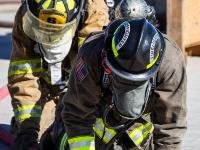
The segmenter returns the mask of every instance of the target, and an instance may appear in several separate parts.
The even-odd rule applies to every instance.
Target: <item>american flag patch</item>
[[[86,66],[82,58],[80,58],[76,67],[76,75],[79,80],[79,81],[83,81],[87,76],[88,75],[88,71]]]

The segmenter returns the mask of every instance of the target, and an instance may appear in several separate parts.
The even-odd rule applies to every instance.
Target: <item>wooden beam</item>
[[[183,48],[182,35],[182,1],[184,0],[167,0],[167,34],[175,40],[180,47],[181,48]]]

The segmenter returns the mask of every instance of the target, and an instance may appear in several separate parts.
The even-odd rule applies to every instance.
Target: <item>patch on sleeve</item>
[[[80,82],[81,81],[82,81],[87,77],[88,73],[87,67],[84,62],[82,58],[80,58],[77,65],[76,66],[76,75]]]

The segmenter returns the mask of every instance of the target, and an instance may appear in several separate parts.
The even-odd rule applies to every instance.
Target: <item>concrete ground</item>
[[[187,97],[188,109],[188,130],[184,139],[183,144],[183,150],[196,150],[200,149],[200,132],[199,128],[200,120],[199,121],[200,115],[200,103],[198,102],[200,94],[200,79],[199,81],[200,73],[199,67],[200,65],[200,57],[188,57],[187,59],[187,63],[188,85]],[[11,29],[4,28],[0,28],[0,125],[5,124],[7,125],[10,124],[10,120],[13,115],[11,104],[11,100],[7,90],[5,86],[7,83],[7,71],[9,63],[9,58],[11,51]],[[0,21],[5,19],[11,21],[13,21],[14,17],[14,13],[12,12],[7,12],[5,13],[0,13]],[[1,150],[5,150],[7,149],[0,144],[0,148]]]

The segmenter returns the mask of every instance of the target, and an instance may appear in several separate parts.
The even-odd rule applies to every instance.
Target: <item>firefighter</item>
[[[15,116],[12,120],[12,126],[14,129],[16,137],[11,149],[21,150],[25,150],[29,147],[38,148],[37,140],[39,132],[41,134],[51,123],[54,119],[53,103],[56,103],[56,120],[60,121],[61,98],[63,94],[67,89],[68,76],[70,72],[73,61],[77,54],[78,48],[90,32],[103,30],[101,28],[109,22],[108,13],[107,14],[108,9],[104,1],[94,0],[24,0],[17,13],[15,19],[12,36],[12,40],[13,48],[8,73],[8,87],[12,100],[12,104]]]
[[[143,18],[147,18],[150,23],[156,24],[156,19],[154,20],[151,18],[155,18],[155,13],[150,5],[149,7],[144,0],[128,0],[116,1],[108,0],[107,3],[106,3],[109,9],[110,10],[112,8],[115,17],[115,19],[123,18],[132,19]],[[65,129],[64,128],[63,122],[54,121],[53,125],[48,129],[42,137],[40,142],[41,144],[42,149],[50,149],[53,147],[56,149],[64,149],[65,145],[66,145],[65,141],[66,141]],[[54,135],[54,140],[48,140],[51,139],[49,135]],[[111,22],[113,21],[111,18],[113,17],[112,14],[109,14],[110,16]],[[110,11],[108,12],[111,13],[112,11]]]
[[[78,56],[69,78],[69,88],[63,98],[64,110],[63,108],[62,117],[66,130],[66,132],[61,143],[71,150],[80,149],[88,150],[95,149],[143,149],[147,150],[151,149],[160,150],[166,149],[169,150],[180,149],[183,136],[186,130],[186,74],[184,58],[182,52],[175,42],[167,36],[163,34],[144,18],[139,19],[120,19],[113,22],[105,29],[105,32],[94,33],[86,39],[79,51]]]

